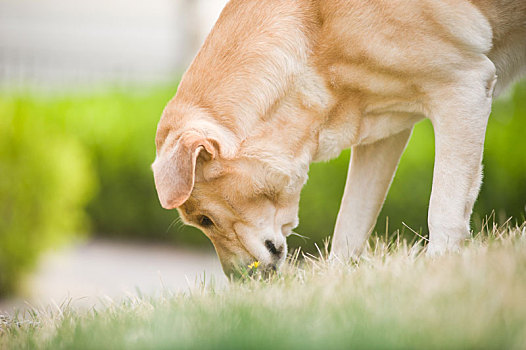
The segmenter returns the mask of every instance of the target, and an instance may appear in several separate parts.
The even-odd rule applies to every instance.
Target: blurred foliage
[[[484,159],[484,178],[481,193],[475,205],[472,223],[475,230],[480,230],[482,220],[494,213],[496,221],[502,223],[511,217],[522,222],[525,216],[526,196],[526,82],[523,82],[495,102],[487,130]],[[384,206],[380,214],[375,230],[379,234],[391,234],[396,230],[400,230],[401,234],[407,236],[415,236],[411,229],[427,236],[427,219],[428,203],[431,192],[434,158],[434,135],[431,123],[427,119],[417,124],[407,149],[402,157],[401,162]],[[331,235],[339,208],[339,204],[344,189],[350,151],[345,151],[339,158],[328,163],[318,163],[311,166],[309,181],[303,191],[300,207],[300,225],[296,231],[309,238],[305,241],[298,237],[291,237],[290,242],[292,247],[303,246],[304,250],[315,251],[315,243],[322,247],[323,239]]]
[[[72,93],[44,95],[31,93],[10,95],[6,103],[21,105],[23,109],[11,111],[15,118],[25,118],[35,115],[41,116],[49,123],[77,142],[90,159],[90,169],[96,176],[97,191],[87,206],[86,210],[92,222],[92,230],[94,234],[106,237],[120,237],[153,240],[169,240],[199,245],[207,241],[195,229],[183,227],[177,220],[176,212],[165,211],[160,207],[155,190],[152,173],[150,166],[155,156],[155,145],[154,140],[157,123],[166,103],[172,98],[175,92],[175,87],[151,87],[143,90],[138,88],[129,89],[111,88],[95,93]]]
[[[11,99],[4,96],[0,100],[0,295],[10,293],[16,288],[19,277],[33,266],[39,253],[53,245],[57,244],[73,233],[82,232],[86,227],[87,219],[84,210],[92,192],[95,175],[85,149],[76,138],[57,127],[53,115],[40,114],[36,105],[25,99]]]
[[[7,288],[7,276],[16,274],[34,261],[37,251],[86,226],[85,211],[91,220],[93,233],[105,237],[121,237],[165,241],[197,245],[209,245],[207,239],[195,229],[182,226],[177,220],[176,211],[164,211],[158,203],[150,167],[155,155],[154,141],[156,126],[164,106],[175,93],[175,87],[160,87],[128,90],[111,89],[97,94],[68,93],[60,95],[45,96],[33,93],[0,93],[0,221],[0,288]],[[523,218],[526,201],[526,83],[521,83],[509,95],[495,103],[488,130],[485,158],[485,179],[480,197],[475,207],[474,224],[479,225],[480,219],[496,210],[497,218],[502,221],[511,216]],[[432,126],[427,120],[417,125],[375,229],[382,234],[386,231],[386,217],[389,217],[389,233],[406,225],[425,234],[428,202],[431,186],[434,151]],[[332,232],[345,182],[349,151],[344,151],[341,157],[328,163],[312,164],[310,179],[302,194],[299,233],[310,238],[291,237],[291,248],[301,245],[311,253]],[[88,203],[92,189],[96,189]]]

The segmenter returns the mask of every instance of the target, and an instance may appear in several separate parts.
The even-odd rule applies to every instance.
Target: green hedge
[[[153,240],[167,240],[199,245],[207,241],[192,228],[182,228],[175,211],[165,211],[159,206],[150,166],[155,156],[155,133],[158,120],[165,105],[175,92],[175,87],[151,87],[143,90],[137,88],[129,89],[109,88],[97,93],[67,93],[60,95],[45,96],[30,94],[19,94],[11,98],[9,103],[23,105],[23,109],[14,112],[16,117],[26,117],[37,114],[41,116],[54,126],[76,141],[91,160],[90,169],[96,176],[97,191],[86,209],[92,223],[92,232],[96,235],[107,237],[120,237]]]
[[[4,271],[22,270],[33,262],[37,251],[64,236],[85,227],[84,207],[91,221],[91,231],[98,236],[158,240],[179,244],[208,245],[207,239],[195,229],[184,227],[178,222],[175,211],[165,211],[158,204],[150,167],[155,155],[154,137],[157,123],[165,105],[175,92],[175,84],[170,87],[147,88],[127,90],[111,89],[100,93],[41,96],[33,94],[14,94],[0,93],[0,167],[1,176],[0,189],[1,209],[0,256],[1,276],[8,275]],[[498,219],[504,220],[508,216],[523,217],[526,198],[526,83],[517,86],[510,96],[497,101],[489,124],[485,157],[485,179],[480,198],[475,207],[475,224],[495,209]],[[389,216],[389,232],[403,228],[402,222],[426,234],[427,207],[431,186],[434,150],[432,126],[426,120],[417,126],[401,164],[377,226],[378,232],[385,232],[385,217]],[[291,237],[291,247],[301,245],[308,251],[315,251],[314,243],[320,244],[332,231],[344,185],[349,154],[348,150],[339,158],[329,163],[313,164],[309,181],[302,195],[300,214],[301,225],[296,231],[310,238],[305,242],[299,237]],[[87,201],[93,188],[97,189],[91,199]]]
[[[84,209],[92,191],[95,177],[86,151],[78,140],[57,127],[52,116],[38,113],[38,107],[28,100],[3,96],[0,101],[0,295],[8,294],[16,288],[19,277],[34,265],[39,253],[49,247],[60,243],[71,234],[81,232],[86,228],[87,220]]]
[[[495,219],[501,223],[512,217],[522,222],[525,216],[526,196],[526,82],[519,84],[508,94],[495,102],[487,131],[484,160],[484,179],[480,196],[474,208],[473,227],[480,230],[481,221],[495,211]],[[398,171],[375,229],[380,234],[385,234],[387,218],[389,234],[398,229],[407,236],[415,236],[403,225],[427,235],[427,213],[432,181],[434,158],[434,137],[431,123],[427,120],[417,124],[407,149],[402,158]],[[346,151],[337,159],[325,164],[314,164],[311,168],[309,181],[302,194],[300,209],[301,224],[297,231],[302,234],[311,238],[306,243],[301,239],[294,236],[291,240],[292,246],[303,245],[310,251],[314,251],[314,243],[321,244],[324,238],[332,233],[345,183],[346,173],[350,153]]]

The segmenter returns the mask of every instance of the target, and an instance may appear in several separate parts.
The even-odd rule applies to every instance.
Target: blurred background
[[[204,272],[221,281],[220,266],[206,237],[200,231],[180,225],[175,211],[165,211],[158,204],[150,166],[155,156],[154,136],[157,122],[166,103],[176,92],[178,81],[218,16],[227,0],[98,0],[86,1],[58,0],[0,0],[0,298],[17,293],[23,297],[81,297],[89,294],[110,295],[137,287],[150,291],[161,283],[170,287],[184,288]],[[526,83],[519,83],[495,103],[487,132],[484,184],[473,217],[473,229],[479,230],[483,219],[489,216],[498,222],[524,220],[526,200]],[[379,235],[399,233],[411,239],[416,236],[407,227],[427,236],[427,208],[431,187],[434,151],[432,126],[425,120],[417,125],[375,229]],[[290,237],[290,246],[312,253],[331,235],[344,186],[349,156],[348,151],[332,162],[312,165],[309,181],[302,194],[298,233],[309,238]]]

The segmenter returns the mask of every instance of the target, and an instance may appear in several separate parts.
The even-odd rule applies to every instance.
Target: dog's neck
[[[191,104],[207,111],[221,126],[226,128],[237,137],[242,153],[257,152],[270,155],[274,146],[277,153],[271,157],[282,156],[289,159],[301,159],[302,163],[334,157],[344,148],[349,146],[356,130],[345,130],[346,125],[331,125],[331,116],[338,111],[333,107],[338,103],[329,91],[329,83],[316,68],[317,62],[313,59],[320,23],[313,10],[314,2],[309,0],[294,2],[262,1],[231,1],[225,8],[218,22],[182,80],[175,100],[183,104]],[[258,12],[258,18],[253,18],[247,14]]]
[[[218,122],[229,128],[243,139],[249,137],[256,125],[266,118],[288,92],[295,77],[302,73],[312,48],[308,31],[315,23],[307,9],[303,8],[300,0],[296,3],[275,1],[235,0],[227,4],[216,25],[181,81],[176,99],[208,110]]]

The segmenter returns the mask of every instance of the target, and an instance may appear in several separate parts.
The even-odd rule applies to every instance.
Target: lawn
[[[33,310],[24,315],[13,315],[0,319],[0,348],[73,349],[174,349],[283,349],[362,348],[464,348],[525,349],[526,343],[526,223],[519,227],[488,227],[473,238],[461,252],[436,258],[425,257],[422,247],[426,242],[407,243],[396,236],[373,239],[361,261],[347,264],[325,260],[322,248],[321,257],[291,258],[280,274],[264,279],[257,273],[223,289],[202,285],[185,294],[175,294],[166,289],[161,297],[140,296],[99,310],[80,311],[66,304],[44,310]]]

